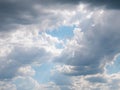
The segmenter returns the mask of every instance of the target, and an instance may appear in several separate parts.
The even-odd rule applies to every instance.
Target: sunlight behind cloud
[[[28,0],[19,0],[5,0],[0,2],[0,55],[0,89],[3,90],[114,90],[119,90],[120,86],[119,69],[119,57],[115,56],[118,55],[120,51],[120,30],[119,32],[120,24],[120,10],[119,12],[120,7],[116,1],[106,2],[96,0],[69,0],[71,1],[65,0]]]

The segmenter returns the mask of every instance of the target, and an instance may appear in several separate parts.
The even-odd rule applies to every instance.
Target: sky
[[[0,90],[119,90],[120,86],[120,24],[120,1],[116,0],[0,0]]]

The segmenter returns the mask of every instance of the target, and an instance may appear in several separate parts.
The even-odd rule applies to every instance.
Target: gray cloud
[[[56,85],[62,86],[66,86],[71,85],[71,81],[70,78],[58,72],[55,72],[51,77],[51,81],[53,81],[57,84]]]
[[[33,8],[35,4],[34,2],[31,2],[31,0],[27,1],[29,0],[22,1],[24,0],[21,1],[15,0],[7,0],[3,1],[0,1],[0,19],[2,22],[0,24],[0,31],[7,31],[5,30],[9,31],[7,30],[11,31],[10,30],[18,28],[20,25],[29,25],[37,22],[36,18],[38,15],[37,11]],[[42,14],[42,9],[41,12]]]
[[[73,90],[71,89],[72,83],[71,77],[69,77],[65,75],[62,75],[64,74],[57,72],[59,71],[55,71],[53,75],[51,76],[50,80],[55,83],[55,85],[59,87],[60,89],[61,90]]]
[[[15,30],[21,26],[25,26],[34,24],[38,24],[42,26],[42,22],[46,20],[51,18],[54,15],[51,13],[45,12],[44,9],[50,10],[49,6],[50,7],[52,7],[52,9],[55,9],[59,7],[60,8],[67,8],[67,9],[77,5],[80,3],[85,3],[92,4],[92,6],[104,6],[104,4],[107,8],[111,8],[118,9],[120,8],[120,2],[118,1],[108,0],[110,1],[106,0],[97,1],[95,0],[73,0],[75,1],[71,0],[38,0],[40,1],[36,0],[32,1],[33,0],[20,0],[22,1],[14,0],[3,0],[5,1],[0,1],[0,21],[3,21],[1,22],[0,23],[0,31],[5,32],[3,31],[8,31]],[[38,10],[37,8],[36,10],[35,6],[39,6]],[[57,19],[57,18],[58,17],[54,18]]]
[[[95,0],[48,0],[50,1],[46,0],[41,0],[40,2],[44,3],[45,4],[55,4],[53,3],[58,4],[67,4],[76,5],[80,3],[90,4],[94,6],[105,6],[110,9],[119,9],[120,7],[120,1],[106,0],[99,0],[101,1]]]
[[[104,14],[102,18],[102,22],[97,21],[94,27],[90,26],[89,30],[85,31],[81,41],[80,37],[75,34],[75,36],[78,38],[76,39],[73,38],[74,43],[75,42],[77,42],[77,45],[73,44],[72,46],[68,47],[62,52],[61,56],[60,56],[55,60],[64,64],[70,65],[74,67],[71,68],[71,72],[66,73],[66,74],[71,75],[87,75],[91,74],[102,73],[104,72],[104,68],[106,64],[107,63],[111,62],[114,58],[120,51],[120,42],[119,44],[120,38],[120,33],[119,29],[120,17],[118,16],[117,15],[120,13],[116,11],[106,11],[105,16]],[[114,17],[115,22],[112,22],[112,21]],[[115,18],[114,15],[116,15],[117,16]],[[81,35],[79,32],[77,34]],[[117,24],[114,24],[115,23]]]
[[[118,11],[106,11],[105,15],[101,19],[102,23],[99,22],[99,20],[96,20],[95,25],[94,27],[88,27],[89,30],[82,30],[85,31],[81,41],[79,36],[82,35],[78,33],[78,37],[75,33],[75,36],[78,38],[73,38],[73,41],[77,42],[78,45],[81,45],[85,47],[78,47],[74,44],[71,46],[65,48],[60,56],[55,59],[57,59],[56,61],[64,64],[72,66],[70,69],[71,72],[64,73],[64,76],[60,73],[54,73],[57,74],[53,76],[51,81],[52,81],[62,89],[68,90],[72,90],[73,89],[69,86],[74,82],[71,81],[71,77],[65,75],[67,75],[78,76],[95,74],[104,72],[105,64],[110,62],[113,60],[114,56],[120,52],[120,42],[119,44],[120,38],[120,33],[119,29],[120,17],[119,8],[120,8],[119,4],[120,2],[118,1],[114,1],[110,0],[109,2],[104,0],[99,1],[95,0],[73,0],[41,0],[40,1],[36,0],[32,1],[32,0],[21,1],[15,0],[3,0],[5,1],[0,1],[0,35],[4,34],[1,32],[8,33],[14,29],[16,30],[20,26],[28,26],[34,24],[40,24],[41,28],[40,29],[44,27],[47,23],[49,27],[50,26],[51,26],[62,19],[57,16],[61,16],[61,15],[49,12],[50,9],[55,10],[58,8],[61,9],[69,9],[71,5],[72,6],[74,7],[75,6],[82,2],[82,3],[86,3],[96,7],[100,6],[104,6],[109,9],[118,9]],[[14,47],[12,51],[6,56],[8,57],[0,57],[0,80],[3,81],[1,80],[11,79],[17,76],[19,76],[17,72],[18,72],[18,69],[27,65],[30,65],[35,62],[40,63],[50,59],[52,55],[43,48],[39,48],[31,47],[33,48],[21,47]],[[106,82],[104,78],[98,77],[90,77],[92,78],[87,78],[88,81],[94,83],[92,82],[98,83],[98,82],[102,83]],[[15,85],[10,84],[8,83],[10,86],[4,84],[7,88],[3,87],[3,83],[0,83],[2,90],[4,88],[8,90],[8,88],[12,88],[11,90],[16,89]],[[111,86],[114,82],[110,85],[111,89],[112,89],[116,88]],[[117,87],[119,87],[117,80],[116,81]],[[24,88],[22,85],[19,89]],[[49,24],[49,20],[53,22]],[[88,85],[87,85],[85,88],[84,86],[85,90]],[[93,15],[94,19],[97,15],[94,17]],[[90,90],[94,90],[94,88]],[[93,23],[89,24],[92,25]],[[48,20],[48,22],[45,21]],[[28,83],[25,84],[28,85]]]
[[[0,68],[1,66],[0,73],[0,80],[9,79],[11,79],[15,77],[15,76],[19,76],[18,71],[18,69],[21,67],[25,67],[23,66],[29,65],[33,63],[39,63],[39,64],[46,61],[50,59],[51,53],[46,51],[44,48],[33,48],[35,47],[30,48],[18,47],[14,47],[14,48],[10,54],[5,57],[0,58],[1,59],[0,64],[1,65]]]
[[[85,80],[89,80],[87,81],[94,83],[107,83],[107,79],[103,77],[98,76],[96,77],[90,77]]]
[[[90,3],[91,5],[100,6],[106,6],[106,8],[111,9],[119,9],[120,7],[120,1],[106,0],[99,0],[101,1],[95,0],[80,0],[86,3]]]
[[[34,2],[31,0],[24,0],[26,1],[22,0],[21,1],[15,0],[3,0],[5,1],[0,1],[0,21],[3,21],[0,24],[0,32],[7,32],[15,30],[20,28],[21,29],[20,27],[26,27],[30,25],[33,26],[31,25],[38,26],[36,25],[42,26],[43,23],[47,20],[53,19],[52,18],[52,16],[50,15],[54,14],[47,11],[47,12],[43,9],[47,8],[46,5],[42,5],[42,2],[41,1],[39,2],[36,0]],[[45,27],[42,27],[38,29],[42,29]],[[47,24],[49,23],[47,22],[46,22]],[[48,9],[49,11],[49,8]]]
[[[0,90],[9,90],[7,89],[12,90],[16,90],[16,86],[10,82],[8,81],[0,81]]]

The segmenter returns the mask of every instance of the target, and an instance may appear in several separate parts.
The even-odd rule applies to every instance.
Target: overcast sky
[[[119,90],[120,86],[120,50],[120,1],[114,0],[0,0],[0,90]]]

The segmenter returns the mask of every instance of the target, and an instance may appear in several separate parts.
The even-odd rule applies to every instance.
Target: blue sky
[[[50,74],[52,69],[54,68],[54,64],[50,63],[45,63],[43,64],[38,67],[34,67],[34,69],[36,72],[36,73],[33,77],[34,79],[41,83],[48,83],[50,80],[51,74]]]
[[[109,65],[105,68],[107,68],[107,73],[110,74],[119,73],[120,71],[120,64],[119,66],[120,60],[120,56],[118,56],[114,62],[114,63]]]
[[[120,1],[111,1],[83,0],[36,0],[19,0],[5,0],[0,2],[0,63],[0,90],[119,90],[120,86],[120,50],[120,14]]]
[[[53,30],[46,32],[49,34],[53,36],[54,37],[56,37],[60,39],[64,39],[62,40],[73,37],[73,31],[75,28],[74,24],[73,26],[61,26]]]

